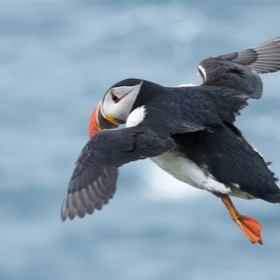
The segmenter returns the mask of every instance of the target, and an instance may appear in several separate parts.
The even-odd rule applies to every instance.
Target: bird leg
[[[261,244],[262,244],[261,231],[261,224],[254,219],[255,218],[245,216],[238,213],[238,212],[235,208],[229,196],[227,195],[222,195],[220,197],[222,201],[228,209],[229,213],[233,220],[240,228],[252,243],[256,243],[257,242]]]

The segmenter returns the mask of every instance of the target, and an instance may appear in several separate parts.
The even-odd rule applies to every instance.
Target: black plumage
[[[95,208],[99,210],[114,196],[118,175],[118,168],[128,162],[146,158],[150,156],[157,156],[171,149],[176,144],[171,137],[160,137],[152,131],[144,127],[140,128],[136,128],[117,130],[104,130],[100,132],[88,142],[82,151],[77,163],[68,187],[68,191],[62,209],[62,219],[65,220],[68,216],[71,220],[77,215],[83,218],[86,213],[92,214]],[[114,140],[112,143],[112,137]]]
[[[225,123],[224,127],[215,128],[211,131],[201,131],[193,133],[172,135],[177,145],[178,153],[181,153],[196,164],[208,174],[212,176],[218,181],[231,188],[233,195],[248,198],[259,198],[273,203],[280,202],[280,193],[274,177],[274,173],[268,168],[266,163],[263,159],[247,142],[237,129],[231,125]],[[245,192],[240,194],[240,191]]]
[[[112,86],[104,97],[103,102],[112,89],[117,89],[139,85],[139,92],[136,99],[132,105],[128,117],[138,108],[143,107],[144,116],[140,123],[133,127],[99,131],[91,138],[83,150],[78,160],[65,197],[62,208],[62,219],[73,218],[77,215],[82,217],[87,213],[91,214],[95,209],[99,209],[111,199],[115,193],[118,174],[118,167],[131,161],[159,156],[167,152],[171,152],[192,162],[208,176],[230,189],[232,195],[248,198],[260,198],[273,203],[280,202],[280,191],[276,184],[276,179],[264,160],[251,146],[234,125],[236,117],[247,104],[249,98],[260,98],[264,89],[259,74],[274,72],[280,70],[280,37],[254,47],[241,51],[206,59],[200,62],[199,71],[203,79],[202,85],[195,87],[166,87],[147,81],[136,79],[130,79],[124,80]],[[119,100],[118,96],[115,101]]]

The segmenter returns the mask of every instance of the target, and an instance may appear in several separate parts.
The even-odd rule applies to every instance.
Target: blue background
[[[254,217],[262,223],[264,246],[252,245],[231,220],[225,208],[219,200],[209,193],[192,189],[167,175],[148,160],[129,164],[121,169],[117,192],[113,200],[99,212],[85,218],[63,223],[60,219],[60,206],[78,154],[88,138],[88,121],[93,108],[112,84],[124,78],[133,77],[143,78],[168,86],[184,83],[201,84],[201,79],[197,74],[197,63],[204,58],[242,49],[280,35],[280,3],[276,1],[138,1],[20,1],[10,2],[0,2],[0,132],[0,222],[0,279],[62,279],[147,280],[192,279],[225,279],[229,280],[244,279],[266,280],[275,279],[280,272],[279,262],[280,240],[280,207],[263,201],[249,201],[234,199],[234,203],[240,212]],[[280,73],[262,75],[264,83],[264,97],[258,101],[250,101],[250,106],[244,110],[236,123],[247,139],[261,152],[267,161],[273,161],[272,169],[280,177],[280,132],[279,128],[280,110]]]

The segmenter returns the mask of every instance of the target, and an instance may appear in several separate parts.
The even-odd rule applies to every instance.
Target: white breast
[[[230,193],[230,189],[223,184],[219,182],[213,177],[210,175],[206,175],[201,168],[191,161],[184,157],[179,155],[175,150],[171,150],[159,156],[150,158],[151,160],[168,173],[179,180],[184,182],[196,188],[207,190],[211,192],[217,192],[221,193],[226,194]]]

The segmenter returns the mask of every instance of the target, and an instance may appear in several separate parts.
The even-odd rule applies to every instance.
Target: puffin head
[[[90,118],[89,131],[89,136],[91,137],[97,132],[103,129],[109,129],[118,127],[119,124],[123,124],[127,121],[128,116],[132,109],[136,99],[141,89],[142,83],[143,85],[143,80],[137,79],[126,79],[115,84],[106,92],[102,100],[98,104],[95,108]]]

